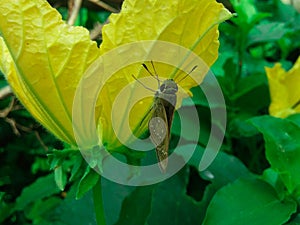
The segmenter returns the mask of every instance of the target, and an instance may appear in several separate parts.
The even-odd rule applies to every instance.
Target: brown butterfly
[[[176,105],[177,99],[176,93],[178,92],[178,86],[176,82],[172,79],[167,79],[161,84],[154,66],[152,60],[151,63],[154,73],[151,72],[145,64],[142,64],[144,68],[148,71],[148,73],[158,81],[158,88],[156,91],[146,86],[133,76],[139,83],[147,89],[155,92],[154,101],[149,113],[152,113],[151,117],[148,123],[148,127],[150,134],[151,140],[156,147],[156,153],[159,164],[160,169],[164,174],[167,168],[168,162],[168,155],[170,136],[170,132]],[[195,66],[187,75],[180,80],[181,81],[189,75],[198,66]]]

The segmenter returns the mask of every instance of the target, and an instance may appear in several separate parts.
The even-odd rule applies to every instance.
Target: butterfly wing
[[[167,167],[168,161],[168,154],[169,144],[170,134],[169,130],[170,130],[166,112],[162,99],[158,98],[156,98],[153,107],[153,113],[148,125],[150,134],[150,137],[153,143],[156,147],[156,153],[160,168],[162,172],[165,172]]]

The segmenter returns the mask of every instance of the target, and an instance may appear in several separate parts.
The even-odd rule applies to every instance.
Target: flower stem
[[[102,191],[101,176],[100,176],[98,181],[96,185],[93,188],[93,193],[94,209],[96,217],[97,225],[106,225],[105,216],[104,208],[103,206]]]

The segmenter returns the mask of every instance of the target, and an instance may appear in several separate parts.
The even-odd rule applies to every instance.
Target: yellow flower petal
[[[207,68],[201,68],[206,72],[218,57],[218,49],[219,45],[218,36],[218,24],[231,17],[230,12],[225,9],[222,5],[213,0],[147,0],[143,1],[137,0],[125,0],[123,4],[121,12],[110,16],[110,24],[103,27],[103,42],[100,48],[102,54],[128,43],[133,43],[139,41],[153,40],[170,42],[191,50],[202,59]],[[151,76],[141,67],[141,63],[123,69],[112,76],[104,87],[100,95],[99,108],[106,108],[101,113],[100,121],[104,143],[108,149],[115,149],[122,146],[110,124],[112,109],[112,105],[120,90],[134,81],[132,74],[139,78],[148,76]],[[139,101],[132,109],[128,109],[128,102],[132,101],[137,96],[142,96],[147,90],[138,83],[128,96],[124,97],[128,101],[120,102],[118,106],[118,116],[114,117],[119,125],[116,129],[125,136],[123,139],[130,139],[131,134],[123,132],[126,125],[124,115],[130,110],[130,116],[129,123],[136,136],[140,136],[147,130],[147,126],[141,127],[141,121],[145,116],[153,102],[154,92],[152,97]],[[186,74],[175,71],[173,67],[162,63],[154,62],[155,69],[160,77],[179,80]],[[204,77],[205,73],[203,72],[197,82],[187,78],[179,84],[187,92],[193,87],[199,84]],[[152,49],[145,49],[145,55],[150,54]],[[178,103],[180,103],[183,96],[178,93]],[[146,62],[150,69],[154,71],[149,62]],[[153,79],[155,90],[157,86],[156,81]],[[165,53],[163,48],[161,54]],[[134,51],[129,53],[134,55]],[[118,60],[114,62],[118,65]]]
[[[45,1],[41,0],[28,1],[24,0],[13,1],[9,0],[2,0],[0,6],[0,31],[2,38],[0,36],[0,67],[14,91],[24,105],[36,119],[59,138],[71,144],[76,144],[74,140],[71,114],[74,94],[78,83],[83,73],[86,69],[99,55],[99,50],[96,44],[89,39],[89,34],[86,29],[79,27],[72,27],[65,24],[62,20],[60,14]]]
[[[284,118],[290,115],[300,112],[300,103],[299,105],[300,97],[300,88],[299,90],[300,82],[300,56],[291,70],[286,71],[282,68],[281,64],[277,63],[273,68],[266,68],[266,71],[269,83],[271,99],[271,104],[269,110],[270,115],[277,117]]]
[[[217,58],[219,45],[218,38],[218,24],[232,16],[221,4],[213,0],[147,0],[143,1],[135,0],[125,0],[121,12],[110,17],[111,23],[105,26],[103,30],[103,42],[99,51],[95,43],[89,40],[88,31],[83,28],[67,26],[61,19],[61,15],[45,1],[41,0],[28,1],[24,0],[2,0],[0,7],[0,32],[4,39],[0,38],[0,68],[4,73],[19,98],[29,111],[48,129],[61,139],[71,144],[76,144],[73,135],[71,114],[74,95],[79,81],[87,68],[97,57],[126,44],[145,40],[166,41],[191,50],[202,59],[206,65],[197,82],[188,77],[179,84],[188,92],[190,88],[201,82],[207,70]],[[140,129],[140,122],[153,102],[153,96],[137,103],[132,109],[127,106],[137,96],[141,96],[146,90],[132,78],[132,73],[139,78],[151,76],[141,68],[141,63],[136,63],[120,70],[111,76],[100,93],[96,107],[96,118],[103,143],[109,151],[122,146],[113,129],[111,120],[112,106],[121,89],[135,81],[127,99],[119,104],[118,113],[114,117],[119,132],[123,130],[126,112],[130,111],[130,125],[133,130],[138,130],[135,135],[140,136],[147,128]],[[155,68],[161,77],[180,80],[185,74],[164,63],[155,62]],[[151,52],[151,48],[145,48],[145,56]],[[112,58],[111,62],[115,67],[119,62]],[[130,139],[130,135],[123,131],[125,139]],[[93,64],[94,69],[101,65]],[[100,69],[97,76],[102,76]],[[128,52],[129,55],[135,52]]]

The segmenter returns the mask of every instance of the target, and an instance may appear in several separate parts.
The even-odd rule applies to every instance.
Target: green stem
[[[94,208],[96,217],[97,225],[106,225],[105,216],[104,208],[103,203],[102,195],[102,191],[101,176],[100,176],[98,181],[96,185],[93,188],[93,194]]]

